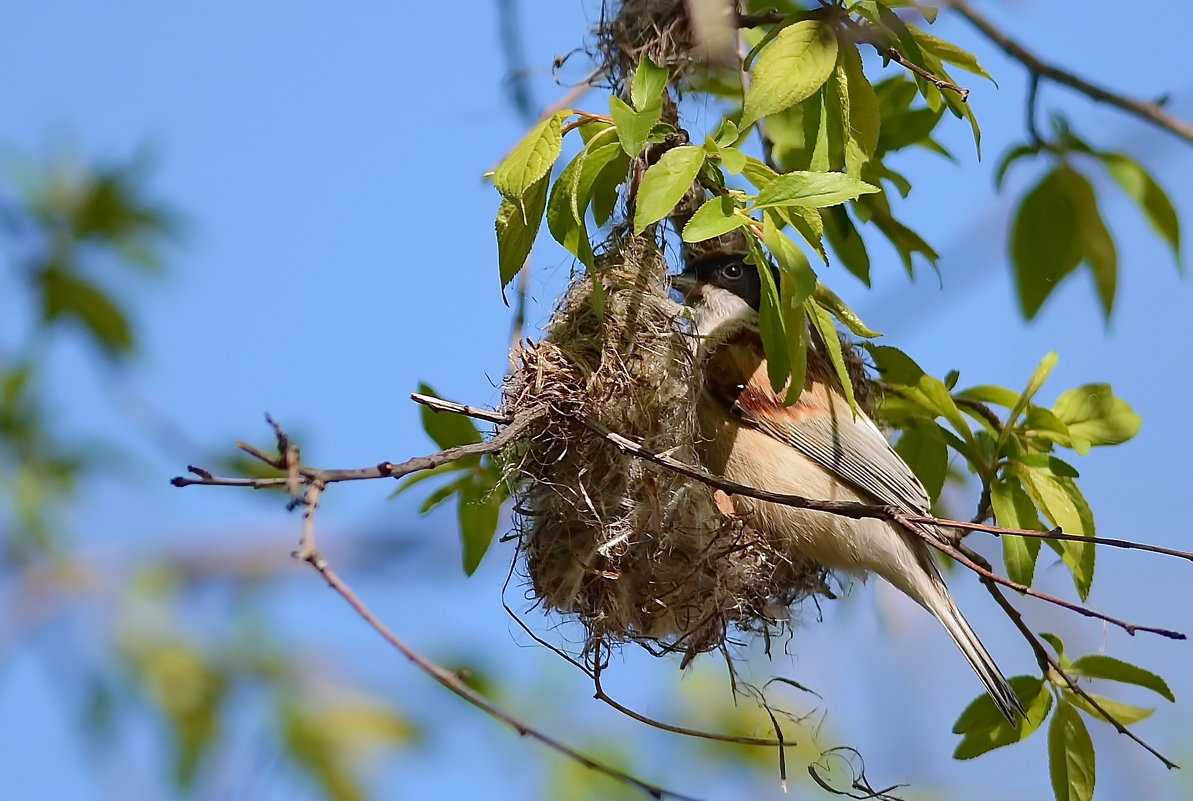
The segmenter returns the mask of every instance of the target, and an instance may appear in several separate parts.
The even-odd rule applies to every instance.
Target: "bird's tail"
[[[1009,722],[1013,724],[1026,715],[1024,708],[992,657],[957,607],[934,564],[928,563],[931,589],[925,593],[922,602],[941,622],[986,688],[992,700]]]

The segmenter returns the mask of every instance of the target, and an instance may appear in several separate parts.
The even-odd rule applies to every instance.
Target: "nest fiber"
[[[666,264],[655,242],[644,238],[614,238],[593,273],[577,279],[561,301],[543,340],[520,350],[517,366],[504,387],[504,411],[533,421],[506,458],[519,475],[523,564],[536,598],[545,608],[577,618],[586,629],[585,656],[599,660],[602,645],[637,641],[654,653],[683,652],[688,656],[724,647],[731,630],[774,632],[788,621],[789,606],[813,593],[826,592],[823,568],[795,554],[781,552],[741,519],[721,511],[731,507],[707,485],[617,449],[601,432],[613,431],[685,462],[699,464],[697,403],[701,387],[689,327],[680,308],[666,293]],[[593,280],[599,280],[604,291],[593,297]]]

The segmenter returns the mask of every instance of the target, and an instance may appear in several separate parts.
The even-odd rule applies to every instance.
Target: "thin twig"
[[[1159,103],[1136,100],[1094,84],[1083,78],[1042,60],[1004,32],[978,11],[966,0],[942,0],[942,4],[953,9],[1008,55],[1022,63],[1031,73],[1069,87],[1097,102],[1103,102],[1138,117],[1183,139],[1193,144],[1193,124],[1168,114]]]
[[[995,583],[983,577],[982,583],[1011,620],[1032,649],[1041,670],[1046,676],[1051,673],[1055,673],[1065,682],[1069,689],[1087,701],[1116,731],[1132,740],[1161,761],[1168,769],[1180,767],[1154,748],[1120,722],[1110,713],[1070,675],[1060,666],[1059,661],[1052,656],[1039,638],[1026,624],[1020,612],[1014,607]],[[970,552],[971,556],[976,557],[985,563],[977,553]]]
[[[328,585],[346,601],[366,623],[382,636],[385,640],[422,671],[454,694],[515,731],[521,736],[531,738],[579,764],[637,789],[654,799],[675,799],[679,801],[697,801],[697,799],[668,790],[616,769],[534,728],[514,717],[468,686],[457,673],[446,669],[422,655],[399,638],[369,610],[350,587],[336,573],[317,549],[313,548],[299,557],[324,578]],[[312,518],[316,507],[312,503],[308,508]]]
[[[1060,606],[1087,617],[1099,619],[1121,628],[1133,636],[1138,631],[1154,633],[1172,639],[1185,640],[1186,634],[1161,628],[1129,623],[1097,611],[1036,590],[1028,586],[1003,577],[982,566],[948,543],[930,534],[922,525],[907,517],[896,516],[894,521],[932,547],[935,548],[982,577],[1026,595]]]
[[[1050,531],[1040,531],[993,526],[971,521],[970,522],[938,518],[927,516],[907,516],[907,521],[951,528],[988,533],[998,536],[1010,536],[1039,539],[1084,542],[1118,548],[1145,551],[1178,558],[1193,562],[1193,552],[1185,551],[1120,539],[1068,534],[1058,527]]]
[[[530,418],[520,418],[511,422],[491,440],[452,448],[433,454],[413,458],[397,464],[387,461],[370,468],[344,469],[318,469],[299,465],[297,470],[307,483],[318,481],[325,485],[347,481],[381,479],[397,479],[414,472],[431,469],[461,459],[495,453],[514,441],[531,422]],[[178,487],[201,485],[247,487],[255,489],[285,487],[289,478],[237,478],[216,476],[204,470],[191,468],[197,477],[177,476],[171,479],[171,485]],[[276,458],[241,443],[242,449],[272,466],[276,466]]]

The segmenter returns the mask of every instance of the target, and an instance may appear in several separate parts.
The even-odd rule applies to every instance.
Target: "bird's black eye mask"
[[[741,298],[755,311],[759,310],[761,298],[761,282],[758,270],[754,265],[746,263],[742,256],[718,256],[706,259],[689,266],[685,273],[694,274],[699,282],[722,288]],[[779,273],[771,266],[772,273],[777,283]]]

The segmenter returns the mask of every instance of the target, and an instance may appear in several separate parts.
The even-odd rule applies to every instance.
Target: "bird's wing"
[[[834,370],[810,348],[805,390],[796,405],[784,406],[781,396],[774,392],[768,379],[766,363],[758,355],[761,351],[757,344],[736,338],[725,343],[711,357],[706,374],[706,389],[740,421],[794,448],[843,480],[873,497],[879,503],[895,506],[916,514],[928,513],[931,501],[922,484],[872,421],[860,410],[855,414],[842,394]]]

